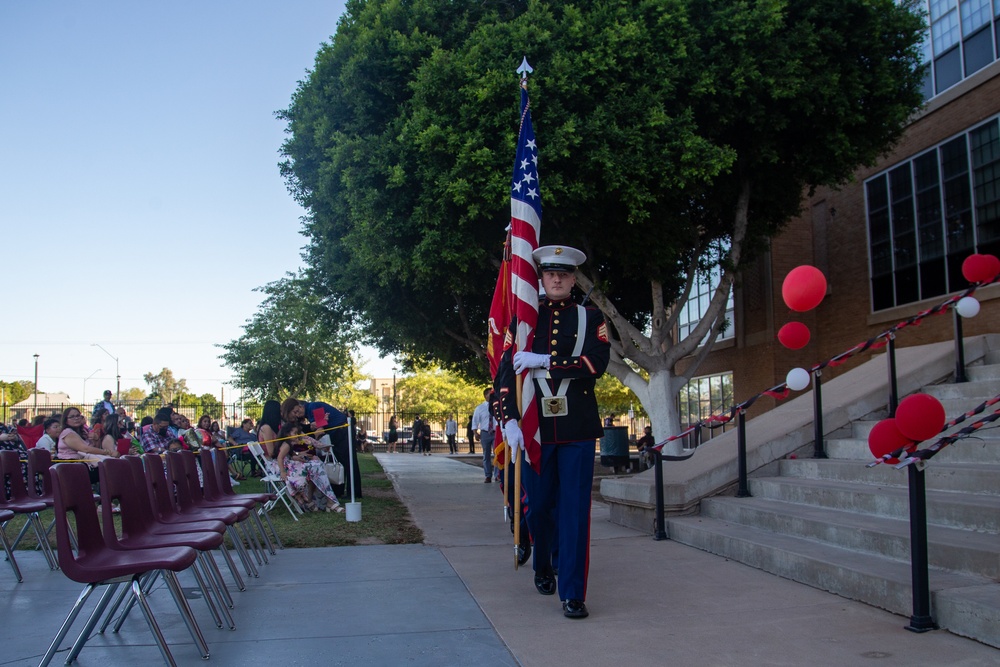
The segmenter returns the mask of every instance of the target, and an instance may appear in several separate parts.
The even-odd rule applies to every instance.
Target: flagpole
[[[514,511],[513,515],[514,561],[515,572],[519,567],[518,558],[518,548],[520,544],[521,504],[522,456],[517,454],[515,464]],[[527,90],[527,75],[533,71],[525,56],[517,71],[519,78],[519,86]],[[524,415],[522,407],[523,375],[518,374],[516,378],[516,401],[519,414]],[[519,429],[521,424],[519,419]]]

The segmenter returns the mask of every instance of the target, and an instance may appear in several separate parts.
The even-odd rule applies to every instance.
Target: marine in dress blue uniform
[[[516,424],[521,415],[516,402],[516,376],[525,368],[532,368],[541,432],[540,473],[536,474],[529,465],[522,468],[530,505],[527,518],[534,544],[535,587],[541,594],[550,595],[556,591],[555,566],[558,570],[558,590],[565,616],[582,619],[589,614],[585,604],[589,559],[591,495],[597,439],[604,434],[594,390],[596,381],[606,370],[611,350],[604,318],[597,308],[578,306],[569,293],[575,284],[574,271],[587,258],[581,251],[565,246],[541,246],[532,255],[541,273],[546,296],[540,303],[532,350],[511,354],[516,321],[511,324],[495,383],[500,398],[505,437],[512,446],[524,437]]]

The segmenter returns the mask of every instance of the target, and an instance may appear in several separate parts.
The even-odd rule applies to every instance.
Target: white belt
[[[554,398],[561,404],[561,409],[555,409],[544,416],[562,416],[567,413],[564,398],[568,390],[572,378],[565,378],[560,381],[558,388],[554,396],[547,380],[548,372],[540,367],[531,370],[531,379],[536,380],[543,397],[543,414],[545,414],[545,400]],[[576,340],[572,356],[579,357],[583,348],[586,331],[586,309],[582,306],[576,305],[578,319]]]

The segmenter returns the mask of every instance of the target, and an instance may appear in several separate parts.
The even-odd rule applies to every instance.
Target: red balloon
[[[903,448],[911,449],[914,444],[912,440],[899,431],[897,419],[889,418],[877,423],[870,433],[868,439],[869,449],[874,456],[880,459],[885,455]],[[890,460],[893,464],[899,460]]]
[[[822,272],[810,265],[801,265],[790,271],[784,280],[782,287],[782,294],[785,304],[792,310],[798,312],[805,312],[818,306],[824,297],[827,289],[827,281]]]
[[[919,393],[908,396],[899,403],[896,411],[895,418],[900,432],[912,440],[919,442],[933,438],[940,433],[946,421],[946,415],[945,410],[939,400],[928,394]]]
[[[782,345],[789,349],[794,350],[800,349],[807,345],[810,339],[810,332],[808,327],[804,323],[793,321],[785,324],[779,330],[777,336]]]
[[[980,283],[987,282],[995,278],[1000,271],[1000,260],[993,255],[983,254],[971,254],[963,261],[962,268],[962,274],[969,282],[976,283]]]

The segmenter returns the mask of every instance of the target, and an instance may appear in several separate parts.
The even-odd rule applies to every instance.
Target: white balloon
[[[809,386],[811,378],[809,372],[802,368],[794,368],[789,371],[786,377],[786,386],[793,391],[800,391]]]
[[[959,300],[955,305],[955,309],[961,317],[966,318],[976,317],[980,310],[980,303],[974,297],[966,296]]]

